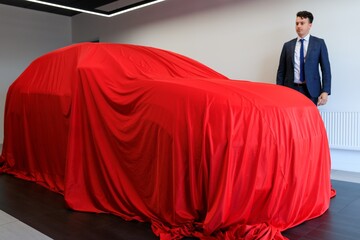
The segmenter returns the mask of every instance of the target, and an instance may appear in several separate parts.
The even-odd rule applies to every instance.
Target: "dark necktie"
[[[300,51],[300,81],[303,82],[305,81],[304,63],[304,39],[300,39],[301,44]]]

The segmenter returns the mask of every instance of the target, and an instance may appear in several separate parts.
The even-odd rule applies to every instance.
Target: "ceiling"
[[[102,14],[105,16],[109,16],[114,13],[125,10],[145,4],[148,4],[152,2],[157,2],[154,0],[92,0],[42,0],[42,2],[66,6],[71,8],[75,8]],[[0,4],[2,4],[29,9],[46,12],[56,14],[67,16],[73,16],[82,12],[79,11],[59,8],[60,7],[49,6],[45,5],[24,0],[0,0]]]

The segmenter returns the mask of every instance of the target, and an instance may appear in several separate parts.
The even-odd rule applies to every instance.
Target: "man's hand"
[[[325,105],[327,103],[328,99],[328,94],[327,92],[323,92],[318,98],[317,106],[318,104],[318,106]]]

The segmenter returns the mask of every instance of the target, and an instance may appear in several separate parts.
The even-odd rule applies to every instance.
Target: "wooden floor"
[[[10,215],[20,222],[29,226],[44,234],[43,238],[39,237],[35,238],[25,238],[21,237],[12,239],[16,240],[25,239],[47,239],[86,240],[98,239],[127,240],[147,240],[158,239],[152,232],[149,223],[127,222],[118,217],[105,214],[82,213],[69,210],[65,206],[63,197],[44,188],[34,183],[21,180],[5,174],[0,174],[0,211],[0,239],[4,239],[2,237],[1,213]],[[331,207],[323,216],[304,223],[286,231],[282,234],[292,240],[360,240],[360,184],[342,181],[332,180],[333,187],[337,190],[337,196],[331,200]]]

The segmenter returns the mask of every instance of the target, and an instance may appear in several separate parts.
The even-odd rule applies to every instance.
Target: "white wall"
[[[45,53],[60,47],[71,44],[71,18],[42,12],[12,7],[0,4],[0,80],[0,145],[3,141],[4,132],[3,127],[3,117],[6,95],[8,89],[12,82],[19,76],[32,60]]]
[[[267,82],[275,82],[276,70],[281,49],[284,42],[296,36],[295,29],[295,13],[300,10],[310,10],[315,16],[311,34],[324,38],[328,46],[333,70],[333,92],[329,104],[322,109],[345,110],[360,110],[360,105],[353,102],[356,89],[360,89],[360,81],[355,80],[357,71],[360,65],[356,57],[360,55],[360,48],[357,43],[360,36],[360,32],[356,30],[358,18],[356,9],[360,9],[360,2],[356,0],[345,0],[341,2],[322,0],[315,1],[309,0],[296,1],[282,0],[189,0],[169,0],[162,3],[109,19],[82,14],[73,17],[73,41],[77,42],[95,39],[105,42],[119,42],[149,45],[175,51],[196,59],[206,64],[231,78]]]
[[[360,112],[360,106],[357,99],[360,82],[358,78],[360,47],[357,42],[360,37],[360,33],[357,29],[358,18],[356,9],[360,9],[360,1],[354,0],[333,1],[323,0],[314,1],[310,0],[295,1],[280,0],[169,0],[165,2],[110,19],[90,16],[84,14],[73,17],[73,41],[77,42],[95,39],[105,42],[118,42],[148,45],[170,50],[183,54],[198,60],[233,79],[246,79],[254,81],[275,83],[275,79],[279,56],[283,43],[295,37],[295,16],[298,11],[303,10],[311,11],[315,17],[311,33],[316,36],[324,38],[328,47],[332,65],[333,85],[330,101],[326,106],[320,107],[320,111],[349,111]],[[332,149],[332,165],[334,169],[360,172],[360,151],[345,151]]]

